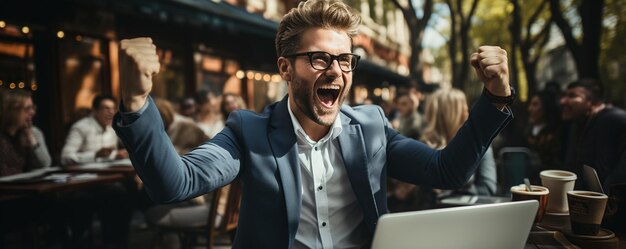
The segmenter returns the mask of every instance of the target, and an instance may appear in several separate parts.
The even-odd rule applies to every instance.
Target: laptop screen
[[[521,249],[525,246],[538,206],[537,201],[512,202],[462,207],[448,208],[422,211],[387,214],[380,217],[372,243],[372,249],[400,249],[404,248],[453,249],[463,248],[468,249],[476,248],[485,249],[500,249],[504,248]]]

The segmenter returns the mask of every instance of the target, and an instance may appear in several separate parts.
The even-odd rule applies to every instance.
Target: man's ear
[[[285,81],[290,82],[291,80],[291,70],[290,70],[292,66],[291,61],[284,57],[279,57],[277,63],[279,72],[282,77]]]

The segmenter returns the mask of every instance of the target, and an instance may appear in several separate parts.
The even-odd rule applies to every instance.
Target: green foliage
[[[620,104],[624,106],[626,99],[626,50],[624,47],[624,41],[626,41],[626,6],[619,0],[605,0],[606,2],[604,17],[604,32],[602,37],[600,63],[601,79],[605,86],[608,99]]]

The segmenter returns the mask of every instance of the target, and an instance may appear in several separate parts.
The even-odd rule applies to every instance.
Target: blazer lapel
[[[300,170],[297,149],[297,140],[291,119],[287,109],[287,96],[282,101],[278,102],[271,113],[270,123],[269,140],[272,152],[276,161],[283,189],[286,207],[289,236],[289,247],[291,247],[296,234],[300,217],[301,199],[301,189]]]
[[[367,166],[367,157],[365,149],[365,144],[360,124],[356,123],[350,123],[352,120],[343,113],[339,113],[342,120],[343,131],[338,138],[346,170],[351,183],[352,188],[360,204],[363,209],[364,215],[368,225],[372,230],[378,217],[378,213],[373,193],[369,179],[369,174]]]

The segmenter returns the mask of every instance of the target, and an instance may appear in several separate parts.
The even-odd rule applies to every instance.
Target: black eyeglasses
[[[285,55],[282,57],[288,57],[307,56],[312,67],[317,70],[327,70],[332,64],[334,60],[337,60],[341,70],[344,72],[349,72],[353,71],[356,67],[361,56],[355,54],[349,53],[345,53],[337,55],[333,55],[327,52],[321,51],[313,51],[311,52],[307,52]]]

